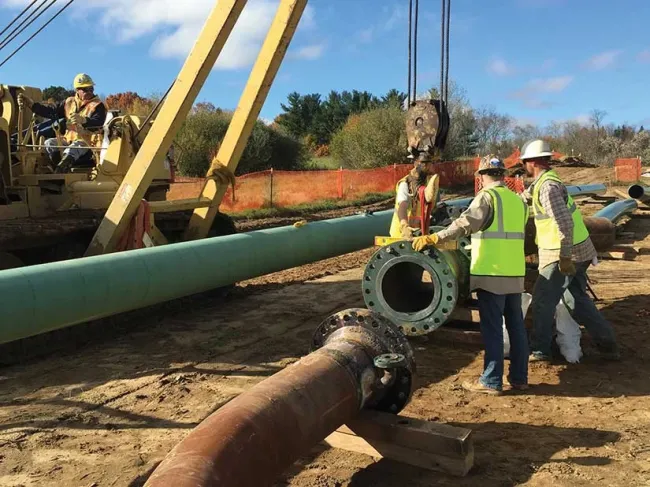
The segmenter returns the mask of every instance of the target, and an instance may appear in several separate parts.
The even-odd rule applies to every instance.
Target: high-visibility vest
[[[423,209],[429,216],[435,202],[429,203],[425,202],[423,193],[424,185],[416,196],[408,198],[407,217],[409,227],[421,229],[423,225],[422,218]],[[394,212],[391,223],[390,230],[390,237],[397,238],[402,237],[398,212],[399,205],[396,200],[394,208]],[[396,185],[396,194],[399,190],[400,183],[407,181],[408,176],[403,177],[405,178],[400,179]],[[428,229],[428,223],[424,222],[427,229]]]
[[[563,184],[557,173],[551,170],[543,173],[535,185],[533,190],[532,203],[533,212],[536,229],[536,241],[538,248],[546,250],[559,250],[561,247],[561,238],[558,225],[555,220],[545,213],[540,200],[540,190],[543,184],[548,181],[554,181]],[[589,232],[585,225],[580,211],[571,196],[568,194],[567,203],[567,207],[572,217],[574,226],[573,235],[573,245],[579,244],[585,241],[589,238]]]
[[[68,120],[72,114],[77,113],[86,118],[90,117],[95,110],[102,102],[97,96],[87,101],[81,101],[76,96],[72,96],[66,99],[64,106],[65,116]],[[66,127],[66,131],[64,137],[69,144],[79,139],[83,139],[88,145],[92,145],[90,133],[82,127],[78,127],[69,123]]]
[[[499,186],[483,190],[492,197],[493,218],[489,227],[471,235],[471,255],[470,274],[476,276],[524,277],[526,272],[524,244],[525,240],[525,228],[528,217],[528,208],[524,201],[515,193],[504,186]]]

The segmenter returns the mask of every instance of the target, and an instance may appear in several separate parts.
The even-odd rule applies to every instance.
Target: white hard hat
[[[521,160],[542,157],[552,157],[553,153],[551,151],[549,143],[545,141],[540,139],[529,141],[522,147],[522,151],[520,157]]]

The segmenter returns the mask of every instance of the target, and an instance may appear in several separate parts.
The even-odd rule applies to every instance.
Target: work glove
[[[409,226],[407,221],[403,221],[401,222],[400,223],[400,229],[402,238],[407,239],[408,239],[412,238],[413,234],[412,230]]]
[[[26,106],[26,107],[31,109],[34,103],[32,99],[25,95],[21,92],[20,94],[19,92],[17,99],[18,105],[21,109]]]
[[[566,276],[574,276],[576,273],[576,268],[574,263],[570,257],[560,257],[559,264],[559,269],[562,274]]]
[[[83,125],[87,122],[87,118],[77,113],[73,113],[70,117],[69,119],[69,123],[73,125],[78,125],[82,126]]]
[[[429,235],[416,237],[412,242],[412,246],[414,250],[419,252],[423,250],[429,246],[435,246],[438,242],[439,238],[437,234],[431,234]]]

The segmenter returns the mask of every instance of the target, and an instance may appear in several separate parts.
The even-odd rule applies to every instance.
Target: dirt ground
[[[363,306],[360,282],[362,270],[373,250],[367,250],[241,283],[227,296],[189,299],[133,319],[131,332],[97,341],[84,348],[0,369],[0,486],[139,486],[168,451],[205,417],[238,394],[304,355],[315,327],[328,315],[346,308]],[[403,414],[473,429],[476,454],[475,467],[464,480],[388,461],[318,446],[299,460],[277,484],[298,487],[369,486],[386,487],[447,485],[528,486],[650,486],[650,279],[650,255],[641,252],[633,261],[605,260],[590,272],[600,308],[616,328],[625,358],[619,363],[604,363],[595,358],[588,336],[583,334],[584,359],[579,363],[530,364],[531,391],[499,397],[484,397],[462,391],[460,382],[478,376],[483,365],[480,347],[439,340],[435,334],[413,341],[418,369],[417,390]],[[650,249],[650,211],[640,211],[622,229],[635,235],[623,244]]]

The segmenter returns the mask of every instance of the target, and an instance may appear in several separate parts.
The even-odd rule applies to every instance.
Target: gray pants
[[[611,325],[602,315],[586,292],[587,282],[587,270],[592,262],[588,261],[576,264],[576,276],[564,276],[559,270],[559,263],[555,262],[546,266],[539,271],[539,276],[535,284],[531,306],[533,317],[533,330],[531,344],[531,353],[550,356],[553,331],[554,314],[557,306],[564,294],[565,301],[573,311],[572,315],[579,324],[583,325],[601,351],[606,352],[618,351],[615,333]]]
[[[67,146],[63,151],[63,155],[71,157],[75,161],[79,160],[83,156],[90,150],[86,142],[80,139],[75,141],[68,145],[66,141],[62,139],[61,143],[55,138],[45,140],[45,150],[52,160],[56,160],[53,156],[60,154],[61,149],[57,147],[61,145]]]

